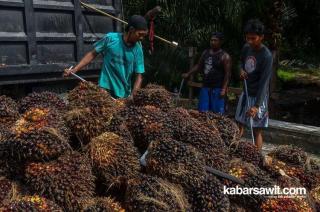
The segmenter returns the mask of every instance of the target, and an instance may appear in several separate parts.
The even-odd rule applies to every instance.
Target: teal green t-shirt
[[[144,62],[142,46],[140,42],[137,42],[133,47],[129,47],[123,42],[123,33],[107,33],[101,40],[97,41],[94,45],[95,51],[103,54],[103,64],[100,76],[99,82],[99,86],[103,88],[107,89],[113,92],[116,97],[123,98],[127,97],[131,94],[132,86],[132,75],[135,73],[144,73]]]

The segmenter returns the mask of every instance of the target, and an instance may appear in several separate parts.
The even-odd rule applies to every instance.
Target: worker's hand
[[[183,73],[182,76],[182,78],[186,79],[189,78],[190,74],[188,73]]]
[[[247,72],[242,69],[240,71],[240,79],[243,80],[248,78],[248,76]]]
[[[134,101],[134,98],[137,93],[138,90],[137,89],[133,89],[133,90],[130,96],[128,97],[127,98],[128,101]]]
[[[126,98],[126,101],[129,102],[133,102],[134,100],[134,98],[132,94]]]
[[[111,95],[110,94],[106,89],[105,89],[100,87],[100,92],[103,93]]]
[[[72,69],[68,70],[70,69],[65,69],[63,75],[63,77],[67,77],[71,75],[71,73],[75,73],[78,71],[74,68]]]
[[[248,110],[246,114],[247,116],[255,118],[257,116],[259,109],[258,107],[254,106],[252,107]]]
[[[227,92],[226,93],[226,89],[221,89],[220,96],[220,98],[224,98]]]

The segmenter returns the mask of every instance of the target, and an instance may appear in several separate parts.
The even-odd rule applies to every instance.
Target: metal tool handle
[[[180,84],[180,85],[179,89],[178,94],[175,100],[176,104],[178,104],[178,100],[179,101],[182,89],[182,88],[184,84],[185,79],[183,78]]]
[[[255,142],[253,130],[253,119],[250,115],[250,127],[252,139],[253,144],[255,144]],[[244,84],[246,96],[247,102],[248,108],[249,106],[249,97],[247,85],[246,79],[244,79]]]
[[[77,78],[83,82],[86,82],[86,80],[76,74],[72,72],[71,71],[71,75],[72,75]],[[67,70],[69,71],[74,67],[72,66]]]
[[[83,82],[87,82],[85,79],[76,74],[71,72],[71,76],[72,75],[77,78]],[[109,97],[113,100],[117,100],[111,96]],[[70,71],[73,67],[72,65],[68,70]]]
[[[241,184],[239,185],[244,185],[244,181],[243,180],[233,176],[229,174],[218,170],[208,166],[205,166],[205,170],[210,173],[222,178],[227,179],[236,183]]]

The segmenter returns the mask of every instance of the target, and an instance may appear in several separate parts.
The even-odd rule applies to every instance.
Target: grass
[[[285,82],[291,81],[295,79],[297,76],[297,72],[290,71],[281,69],[280,68],[277,72],[277,74],[280,80],[284,81]]]
[[[286,82],[295,81],[299,81],[303,79],[307,80],[308,79],[313,80],[320,81],[320,70],[318,69],[293,69],[280,68],[277,72],[278,77],[281,81]]]

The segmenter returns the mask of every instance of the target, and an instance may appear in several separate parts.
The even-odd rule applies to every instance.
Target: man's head
[[[253,48],[259,48],[264,38],[264,34],[265,28],[263,24],[263,23],[256,19],[252,20],[249,20],[246,25],[244,29],[246,40],[249,45]]]
[[[224,36],[223,33],[219,32],[215,32],[213,33],[212,33],[210,41],[210,44],[211,48],[216,49],[220,49],[221,47]]]
[[[125,30],[128,35],[128,42],[133,43],[135,43],[139,41],[142,41],[144,37],[148,34],[148,26],[147,22],[144,17],[143,17],[139,15],[135,15],[131,16],[128,22],[128,24]]]

